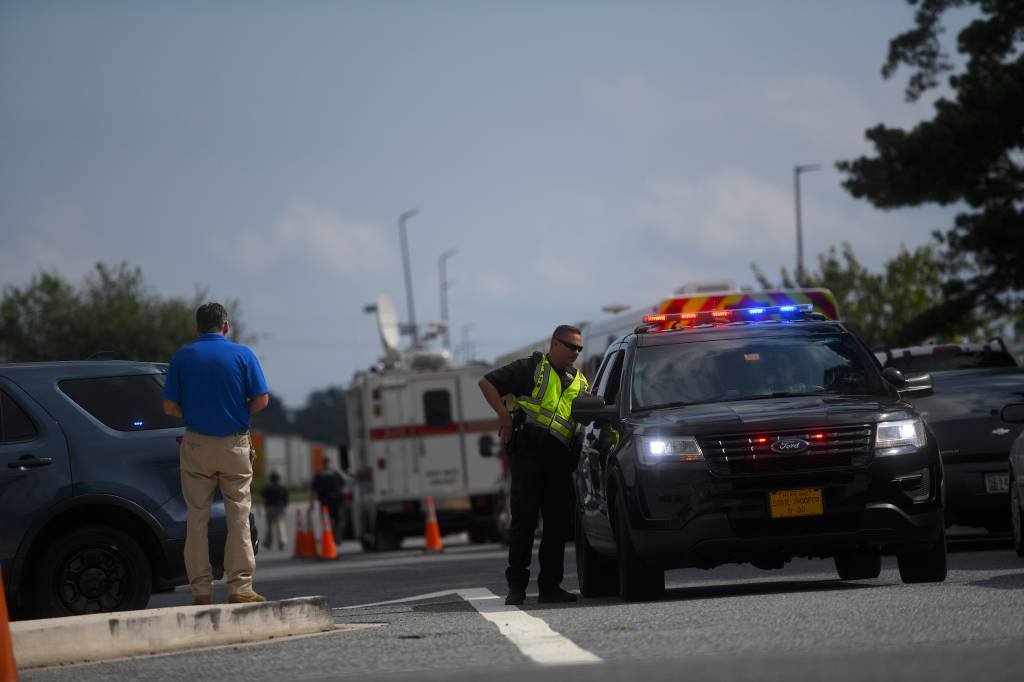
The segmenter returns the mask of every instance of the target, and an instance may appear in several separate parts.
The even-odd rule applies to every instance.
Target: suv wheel
[[[152,571],[149,561],[139,545],[125,533],[117,529],[100,526],[88,526],[67,532],[51,541],[39,560],[40,571],[36,583],[34,599],[39,615],[46,617],[144,609],[148,603],[152,585]]]
[[[619,579],[617,567],[615,562],[601,555],[590,546],[582,526],[582,515],[580,511],[574,514],[577,577],[581,594],[585,597],[600,597],[613,595],[619,593]]]
[[[1011,480],[1010,485],[1010,509],[1014,549],[1019,557],[1024,557],[1024,508],[1018,486],[1016,481]]]
[[[940,582],[945,580],[947,572],[947,564],[944,528],[934,544],[928,549],[901,552],[897,554],[897,562],[901,579],[905,583]]]
[[[656,599],[662,596],[665,590],[664,571],[646,565],[637,555],[631,541],[627,510],[622,494],[616,495],[616,512],[615,517],[618,566],[621,599],[629,602],[648,599]]]
[[[854,550],[837,553],[834,557],[835,566],[841,580],[860,580],[878,578],[881,568],[881,556],[879,552],[868,550]]]

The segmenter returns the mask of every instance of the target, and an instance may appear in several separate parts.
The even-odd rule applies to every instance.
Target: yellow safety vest
[[[545,353],[539,362],[534,375],[534,386],[530,396],[520,396],[516,398],[517,405],[522,408],[526,416],[526,423],[546,430],[561,442],[568,446],[578,427],[578,423],[571,419],[572,402],[583,392],[587,392],[589,385],[587,380],[579,370],[568,387],[563,391],[561,379],[556,371],[550,364]]]

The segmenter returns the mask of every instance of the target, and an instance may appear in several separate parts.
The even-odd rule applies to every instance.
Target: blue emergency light
[[[644,316],[643,323],[651,325],[661,325],[663,329],[672,329],[684,326],[693,326],[709,324],[726,324],[753,321],[766,321],[774,316],[781,320],[791,320],[811,314],[814,308],[813,304],[790,304],[775,306],[765,306],[742,308],[706,310],[691,312],[653,314]]]

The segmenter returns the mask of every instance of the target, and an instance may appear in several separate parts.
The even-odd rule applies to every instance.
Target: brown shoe
[[[192,605],[211,605],[212,601],[212,596],[201,596],[193,595],[192,600]]]
[[[266,601],[265,597],[251,590],[249,591],[233,594],[229,596],[229,603],[257,603]]]

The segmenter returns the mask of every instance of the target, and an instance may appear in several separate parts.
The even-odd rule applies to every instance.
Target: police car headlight
[[[674,436],[672,437],[641,437],[639,451],[640,460],[647,464],[655,464],[662,461],[703,461],[704,457],[696,439],[688,436]]]
[[[879,422],[877,426],[875,442],[876,451],[883,451],[895,448],[904,448],[908,447],[919,448],[925,445],[927,439],[923,421],[919,418],[902,420]],[[899,454],[895,453],[879,452],[878,454]]]

